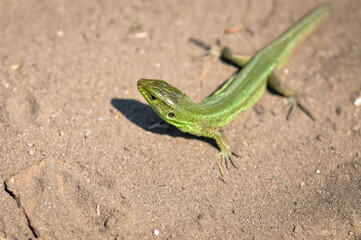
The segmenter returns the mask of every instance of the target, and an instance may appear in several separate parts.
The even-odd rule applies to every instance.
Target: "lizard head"
[[[183,94],[182,92],[165,81],[161,80],[151,79],[140,79],[137,83],[137,87],[141,94],[160,117],[167,122],[174,125],[183,131],[187,130],[186,129],[187,121],[185,116],[183,116],[182,111],[178,111],[188,104],[192,104],[192,102],[187,95]]]

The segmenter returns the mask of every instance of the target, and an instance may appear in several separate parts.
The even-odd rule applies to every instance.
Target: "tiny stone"
[[[305,186],[305,182],[301,182],[300,185],[300,187],[304,187]]]
[[[14,70],[14,71],[19,69],[20,68],[20,64],[13,64],[12,66],[11,64],[11,69]]]
[[[159,230],[155,229],[153,232],[155,236],[158,236],[159,234]]]
[[[293,232],[296,233],[300,233],[302,229],[301,230],[301,226],[297,225],[295,225],[293,229]]]
[[[321,172],[320,171],[318,168],[316,171],[317,174]]]
[[[322,141],[323,139],[324,138],[320,135],[317,135],[316,138],[318,141]]]
[[[100,206],[98,204],[96,207],[96,213],[99,217],[100,215]]]
[[[357,97],[359,98],[355,99],[354,104],[356,107],[361,106],[361,97]]]
[[[356,52],[358,49],[358,47],[354,44],[351,45],[351,50],[352,52]]]
[[[87,138],[92,134],[92,131],[88,129],[87,129],[85,134],[84,137]]]
[[[134,34],[134,37],[138,39],[145,38],[149,37],[148,36],[148,32],[142,32]]]
[[[31,149],[29,151],[28,149],[28,153],[30,156],[34,155],[34,151],[35,150]]]
[[[341,107],[336,107],[336,113],[337,115],[341,115],[342,111]]]
[[[59,37],[63,37],[64,33],[62,30],[59,30],[57,33],[58,38]]]
[[[360,129],[360,125],[356,124],[352,127],[352,129],[355,133],[356,132]]]

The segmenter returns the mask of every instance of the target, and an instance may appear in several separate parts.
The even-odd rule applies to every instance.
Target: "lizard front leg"
[[[221,164],[218,164],[219,169],[222,175],[224,175],[223,171],[222,166],[226,166],[227,169],[229,169],[228,164],[229,161],[233,166],[233,167],[237,168],[232,159],[232,155],[238,157],[238,156],[232,149],[229,144],[225,134],[224,133],[222,129],[218,128],[213,128],[211,129],[207,129],[203,132],[203,136],[209,137],[214,139],[216,142],[220,150],[221,160]]]

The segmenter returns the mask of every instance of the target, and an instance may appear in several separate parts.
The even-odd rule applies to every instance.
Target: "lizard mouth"
[[[171,124],[184,131],[185,127],[189,125],[188,121],[184,119],[182,114],[176,108],[178,103],[183,100],[185,95],[180,91],[166,82],[162,80],[150,79],[140,79],[137,83],[137,88],[141,94],[153,109],[162,119]]]
[[[142,96],[149,102],[150,101],[157,100],[158,98],[152,94],[146,89],[142,80],[142,79],[137,82],[137,87]]]
[[[151,106],[152,108],[158,112],[158,110],[159,112],[162,105],[163,109],[165,107],[169,109],[174,109],[163,99],[161,98],[163,97],[158,95],[161,93],[163,92],[158,89],[158,92],[153,92],[151,86],[147,86],[152,83],[146,79],[140,79],[137,83],[137,87],[139,91],[141,94]]]

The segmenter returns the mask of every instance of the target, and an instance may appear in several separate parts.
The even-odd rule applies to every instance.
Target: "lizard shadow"
[[[213,139],[202,137],[195,136],[187,133],[182,132],[172,125],[167,123],[158,116],[150,106],[133,99],[126,99],[112,98],[111,101],[111,105],[115,108],[124,116],[130,121],[139,127],[146,131],[162,135],[168,135],[175,138],[178,137],[182,137],[188,139],[197,139],[205,142],[213,146],[218,149],[216,143]],[[150,128],[150,126],[154,125],[163,121],[162,127],[158,127]]]

